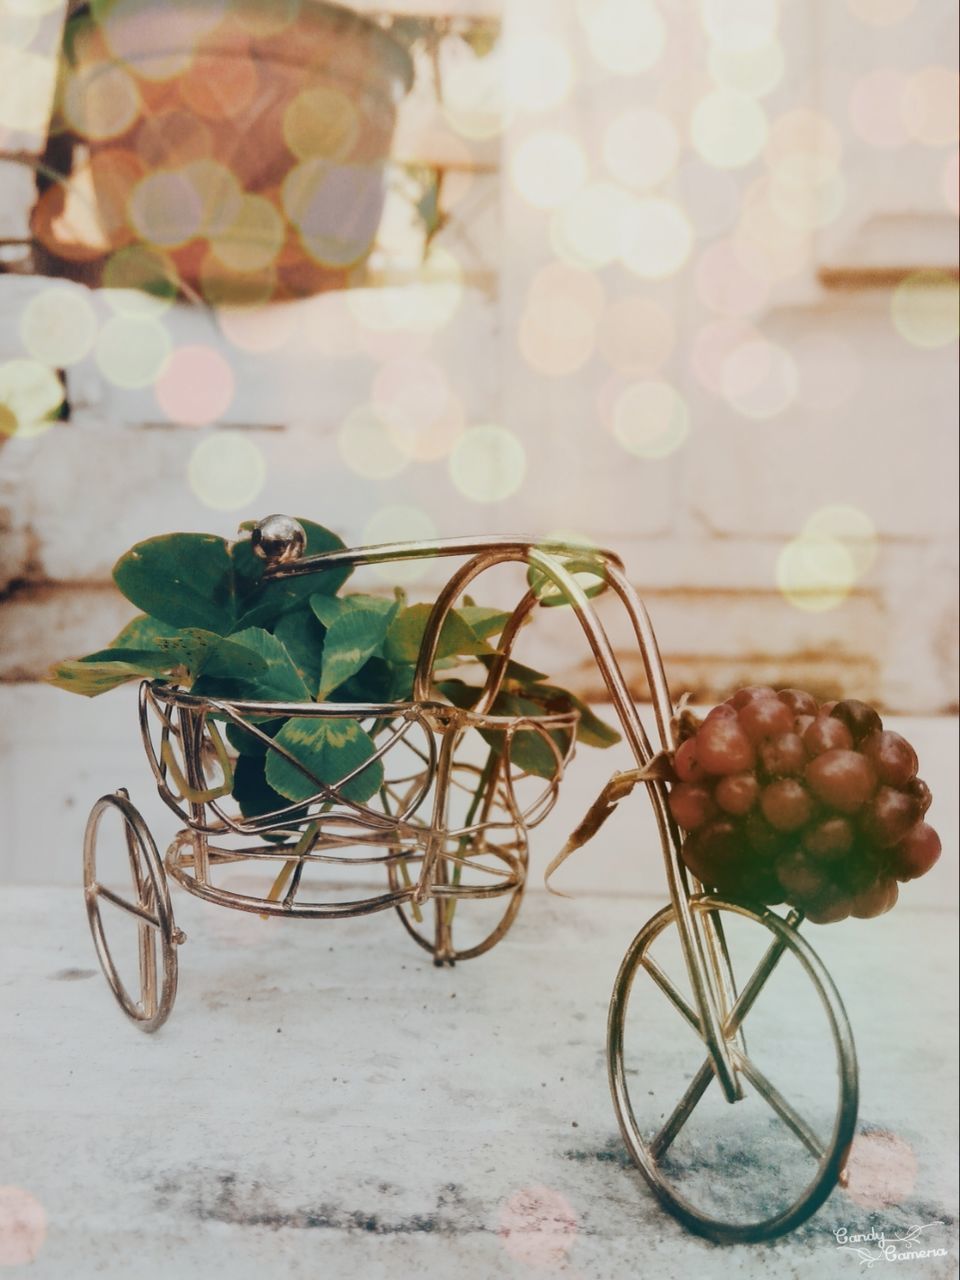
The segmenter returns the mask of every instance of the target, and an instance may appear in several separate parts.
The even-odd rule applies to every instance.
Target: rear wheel
[[[115,794],[101,797],[93,806],[86,827],[84,842],[84,890],[88,919],[101,966],[115,998],[126,1015],[143,1031],[153,1032],[167,1019],[175,1001],[178,980],[177,945],[186,939],[175,927],[166,876],[153,837],[123,788]],[[108,942],[101,909],[103,903],[136,919],[139,994],[136,999],[123,983]],[[98,880],[97,855],[103,819],[114,814],[121,821],[132,889],[129,897]]]

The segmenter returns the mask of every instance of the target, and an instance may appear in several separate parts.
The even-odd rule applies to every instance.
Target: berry
[[[882,730],[868,734],[861,742],[860,750],[873,766],[880,782],[896,787],[903,787],[917,775],[918,761],[914,750],[904,737],[894,731]]]
[[[728,892],[734,891],[737,883],[737,872],[740,850],[736,829],[732,822],[720,819],[709,823],[693,834],[685,844],[685,862],[703,884]]]
[[[802,739],[810,725],[814,723],[816,716],[814,715],[803,714],[796,716],[794,724],[794,730]]]
[[[859,821],[860,830],[868,841],[879,848],[887,848],[902,839],[918,821],[920,816],[917,803],[911,796],[890,786],[881,786],[860,814]]]
[[[709,790],[704,785],[693,783],[680,783],[672,788],[669,794],[669,807],[673,817],[680,827],[688,831],[693,831],[700,827],[717,813],[717,807]]]
[[[808,758],[802,739],[796,732],[785,732],[760,744],[759,751],[761,764],[765,772],[772,778],[790,776],[797,776],[803,774]]]
[[[919,877],[929,871],[939,858],[941,851],[941,843],[938,835],[934,829],[923,821],[915,825],[893,849],[890,861],[891,869],[897,880],[905,882]]]
[[[781,856],[777,861],[776,868],[777,877],[785,890],[789,900],[802,907],[807,903],[812,903],[829,888],[829,882],[826,872],[820,868],[799,849]]]
[[[777,697],[791,709],[795,716],[806,715],[815,717],[818,710],[818,705],[815,698],[805,691],[788,688],[778,692]]]
[[[852,734],[854,741],[858,742],[869,734],[882,730],[882,720],[873,708],[858,700],[851,699],[837,702],[829,714],[845,724]]]
[[[930,807],[932,800],[932,794],[928,785],[918,777],[911,780],[905,790],[917,801],[920,818],[925,816]]]
[[[748,686],[739,690],[727,700],[729,704],[738,710],[754,699],[760,697],[776,696],[776,691],[768,686]]]
[[[718,775],[738,773],[753,767],[755,757],[753,745],[736,720],[727,718],[707,719],[698,732],[697,737],[699,762],[707,773]]]
[[[706,775],[699,762],[697,751],[697,737],[687,738],[678,748],[674,756],[674,770],[680,782],[698,782]]]
[[[843,814],[855,813],[871,797],[876,785],[876,777],[870,764],[856,751],[838,748],[827,751],[817,756],[807,767],[805,775],[808,784],[814,795],[832,808]]]
[[[743,902],[773,905],[784,901],[818,923],[831,923],[853,915],[866,919],[890,909],[897,900],[897,881],[908,881],[928,871],[940,854],[939,837],[923,820],[931,801],[929,788],[917,775],[917,755],[901,735],[884,729],[876,711],[855,699],[820,704],[803,690],[754,686],[739,690],[700,721],[690,715],[681,728],[685,739],[674,754],[674,781],[669,793],[669,808],[684,837],[680,855],[701,884]]]
[[[804,848],[810,856],[819,861],[832,862],[844,857],[853,848],[855,837],[854,827],[848,818],[834,816],[808,827],[803,836],[802,843]]]
[[[793,729],[795,717],[787,705],[774,696],[757,696],[741,708],[738,714],[739,723],[753,743],[759,743],[768,738],[789,732]]]
[[[762,812],[772,827],[779,831],[786,832],[797,831],[811,819],[813,806],[808,790],[797,779],[783,778],[770,783],[762,792],[760,802]]]
[[[753,771],[723,776],[717,783],[714,792],[714,799],[721,810],[730,815],[743,816],[754,807],[760,792],[760,785]]]
[[[864,919],[876,917],[889,911],[896,903],[899,890],[895,879],[887,877],[876,880],[873,885],[862,891],[853,899],[851,912],[854,917]]]
[[[853,737],[849,729],[839,720],[820,714],[803,734],[804,747],[812,758],[832,749],[851,749],[853,745]]]

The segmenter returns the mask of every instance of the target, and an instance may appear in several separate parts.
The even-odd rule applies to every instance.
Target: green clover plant
[[[54,665],[46,679],[55,686],[92,697],[134,680],[164,678],[191,692],[215,698],[283,702],[391,703],[411,698],[414,671],[431,605],[409,604],[398,589],[392,599],[360,593],[339,594],[351,572],[349,566],[287,579],[264,580],[264,565],[246,538],[232,543],[210,534],[174,533],[141,541],[117,561],[112,577],[124,596],[141,611],[105,649]],[[356,774],[341,790],[348,799],[365,802],[383,785],[382,763],[361,767],[375,752],[374,741],[357,720],[283,716],[258,722],[257,727],[315,775],[330,782]],[[497,654],[491,640],[500,634],[510,615],[466,600],[448,615],[439,639],[436,670],[457,671],[438,683],[439,693],[457,707],[470,709],[479,701],[488,667]],[[293,763],[245,730],[229,724],[225,734],[235,756],[227,777],[242,814],[250,818],[308,798],[317,788]],[[498,715],[531,716],[578,710],[577,739],[586,744],[606,748],[620,737],[569,691],[548,683],[546,675],[511,660],[492,711]],[[550,779],[556,770],[556,757],[539,733],[521,732],[514,737],[511,759],[524,771]],[[321,526],[303,518],[307,556],[342,547],[342,540]],[[503,734],[483,732],[494,754],[502,748]],[[557,745],[563,750],[570,744],[558,729]]]

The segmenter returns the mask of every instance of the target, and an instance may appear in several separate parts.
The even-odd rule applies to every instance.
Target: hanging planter
[[[349,10],[313,0],[96,0],[70,18],[64,44],[64,60],[46,165],[70,173],[69,185],[49,180],[34,210],[33,232],[45,252],[91,283],[182,292],[214,304],[284,300],[344,286],[372,249],[385,198],[384,170],[391,146],[398,104],[413,82],[408,52],[381,27]]]

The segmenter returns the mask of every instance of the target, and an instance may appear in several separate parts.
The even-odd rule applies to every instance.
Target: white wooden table
[[[509,938],[480,960],[440,971],[409,941],[392,915],[333,922],[259,921],[175,894],[176,916],[190,939],[181,950],[181,990],[170,1021],[154,1036],[144,1036],[122,1019],[96,966],[79,889],[16,887],[4,892],[0,909],[0,1013],[5,1039],[0,1070],[0,1183],[15,1190],[0,1192],[0,1265],[36,1255],[9,1273],[63,1280],[91,1277],[262,1280],[266,1277],[422,1277],[473,1280],[557,1273],[581,1280],[732,1276],[854,1276],[862,1269],[856,1255],[836,1249],[835,1229],[890,1231],[928,1223],[923,1242],[953,1255],[904,1264],[939,1280],[955,1274],[957,1237],[956,912],[903,905],[883,919],[808,930],[845,999],[857,1042],[861,1072],[860,1128],[867,1156],[906,1150],[916,1158],[911,1187],[896,1205],[868,1208],[838,1189],[819,1213],[794,1234],[770,1245],[721,1247],[693,1238],[659,1208],[623,1152],[605,1077],[605,1015],[613,977],[631,936],[660,903],[647,897],[586,895],[566,902],[532,891]]]

